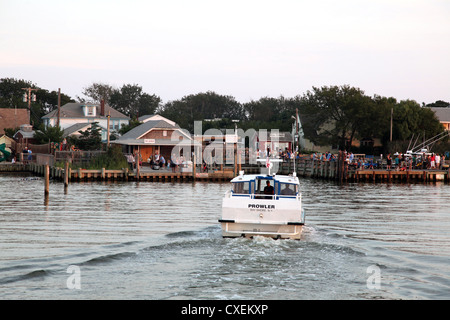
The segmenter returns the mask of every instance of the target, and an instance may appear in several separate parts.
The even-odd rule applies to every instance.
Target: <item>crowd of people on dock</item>
[[[400,170],[422,169],[433,170],[442,170],[445,164],[445,160],[446,156],[443,154],[432,153],[410,154],[409,153],[403,154],[395,153],[393,159],[389,153],[387,161],[388,169],[396,168]]]
[[[446,165],[445,161],[446,157],[449,158],[449,154],[427,153],[400,153],[396,152],[392,156],[389,152],[385,158],[382,153],[379,157],[369,156],[362,154],[355,154],[351,152],[343,151],[344,162],[353,169],[373,169],[402,170],[443,170]],[[265,152],[257,151],[257,158],[267,157],[268,154],[273,157],[277,157],[285,162],[295,159],[306,159],[316,161],[329,161],[333,162],[338,160],[338,155],[329,151],[325,152],[315,152],[308,154],[302,154],[299,152],[293,152],[287,149],[283,150],[279,149],[278,153],[271,153],[269,149]]]
[[[344,159],[345,164],[350,168],[360,170],[369,169],[406,170],[443,170],[448,168],[445,161],[447,155],[434,153],[396,153],[392,155],[390,153],[385,156],[382,154],[376,157],[363,154],[355,154],[352,152],[343,151],[340,159]],[[281,159],[284,162],[302,159],[306,160],[334,162],[338,161],[339,155],[330,151],[324,152],[301,153],[286,149],[284,150],[272,151],[268,149],[264,151],[256,150],[256,157],[259,159],[264,159],[268,157]],[[165,169],[174,172],[179,172],[183,168],[189,166],[189,162],[182,156],[178,156],[172,155],[168,160],[161,154],[155,154],[145,159],[145,162],[139,154],[139,164],[149,167],[154,170],[160,170]],[[217,169],[217,163],[208,164],[203,158],[201,167],[197,169],[201,172],[208,172],[209,169]],[[136,155],[129,154],[127,157],[131,169],[135,169]],[[247,163],[243,158],[241,164]]]
[[[147,158],[145,162],[144,162],[141,154],[138,155],[139,159],[139,163],[140,167],[147,166],[154,170],[161,170],[165,169],[170,170],[173,172],[179,172],[182,168],[187,166],[188,164],[183,156],[178,156],[172,155],[171,159],[166,160],[162,154],[155,153],[157,154],[152,155]],[[125,154],[131,170],[136,169],[136,155],[130,154]]]

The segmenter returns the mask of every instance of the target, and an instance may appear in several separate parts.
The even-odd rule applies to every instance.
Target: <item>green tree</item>
[[[24,94],[27,92],[22,88],[27,88],[38,89],[32,92],[36,97],[36,101],[32,101],[30,105],[31,109],[30,112],[31,124],[33,124],[37,129],[41,123],[41,117],[57,108],[58,104],[58,91],[50,91],[40,88],[35,84],[30,81],[11,78],[2,78],[0,81],[0,103],[2,107],[11,108],[17,107],[18,108],[28,108],[28,103],[24,101]],[[68,96],[62,93],[61,96],[61,105],[70,102],[74,102],[74,100]]]
[[[102,148],[101,133],[101,129],[98,125],[98,122],[93,122],[91,127],[83,131],[79,131],[81,135],[77,138],[78,137],[69,137],[68,139],[69,143],[81,150],[89,151],[90,150],[99,150]]]
[[[430,138],[442,132],[443,128],[439,121],[432,110],[428,108],[422,108],[416,101],[410,100],[403,100],[396,104],[393,110],[393,140],[408,140],[414,135],[424,134],[425,136]]]
[[[348,148],[351,142],[358,132],[362,132],[368,121],[374,121],[369,116],[371,110],[374,110],[374,106],[370,97],[364,95],[364,93],[361,89],[344,85],[318,88],[314,86],[312,91],[308,91],[303,97],[304,101],[303,110],[310,122],[306,122],[303,126],[308,127],[308,131],[315,131],[316,133],[312,138],[313,142],[320,144],[327,144],[338,145],[340,149]]]
[[[135,84],[133,85],[127,84],[118,89],[114,89],[111,94],[109,103],[111,107],[124,114],[132,118],[134,117],[137,118],[140,116],[154,114],[158,108],[161,102],[160,97],[143,92],[142,87]]]
[[[22,88],[38,88],[31,81],[27,81],[22,79],[6,78],[2,78],[0,81],[0,103],[2,107],[11,108],[17,107],[20,108],[26,108],[27,104],[23,101],[23,97],[25,92]]]
[[[63,130],[59,127],[47,126],[46,128],[42,123],[39,128],[39,130],[36,130],[35,133],[34,137],[37,141],[38,144],[44,144],[50,142],[61,143],[63,139],[64,130]]]
[[[86,96],[89,99],[86,99],[81,97],[77,97],[77,99],[81,102],[87,102],[87,100],[89,100],[95,103],[100,103],[102,99],[103,101],[104,99],[105,103],[110,104],[110,98],[115,89],[114,88],[113,86],[103,83],[94,83],[89,86],[84,88],[82,94]]]
[[[439,107],[446,108],[450,107],[450,103],[442,100],[437,100],[436,102],[432,103],[426,105],[426,107]]]
[[[221,95],[214,92],[208,91],[209,92],[186,96],[179,100],[171,101],[167,103],[158,110],[158,113],[176,122],[179,126],[192,132],[193,130],[194,121],[211,120],[216,120],[208,125],[223,124],[229,125],[234,129],[234,125],[230,125],[232,122],[227,120],[245,120],[245,113],[240,103],[236,101],[234,97]],[[221,123],[220,120],[226,120]]]

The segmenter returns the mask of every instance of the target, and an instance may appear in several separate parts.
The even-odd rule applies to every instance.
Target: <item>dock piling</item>
[[[44,177],[45,183],[44,181],[45,186],[44,191],[45,196],[48,196],[49,194],[49,184],[50,172],[49,165],[45,165],[44,168]]]

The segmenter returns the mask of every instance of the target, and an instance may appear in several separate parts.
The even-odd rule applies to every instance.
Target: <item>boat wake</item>
[[[93,299],[108,298],[108,292],[126,291],[126,298],[149,299],[206,299],[255,298],[255,288],[266,288],[262,298],[273,298],[280,287],[291,294],[303,289],[304,282],[326,279],[332,280],[335,275],[326,271],[344,268],[353,261],[361,259],[364,255],[347,247],[337,244],[321,242],[326,235],[313,226],[305,226],[304,238],[300,241],[291,239],[277,240],[259,235],[252,239],[244,238],[222,238],[220,225],[213,225],[202,229],[179,231],[141,241],[127,242],[92,248],[87,252],[30,260],[25,263],[20,261],[10,262],[8,267],[0,269],[0,283],[4,288],[2,298],[32,297],[37,290],[48,290],[48,298],[55,298],[55,288],[64,287],[69,276],[68,267],[74,264],[80,268],[83,289],[76,293],[72,290],[64,290],[57,294],[57,298],[68,298],[79,297]],[[295,299],[300,297],[294,295],[279,297],[285,299]],[[333,265],[324,268],[324,263]],[[46,297],[47,291],[40,293]],[[236,297],[236,289],[240,293]]]

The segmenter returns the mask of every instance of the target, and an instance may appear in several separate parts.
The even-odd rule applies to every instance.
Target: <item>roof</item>
[[[175,122],[168,119],[162,116],[157,114],[152,114],[154,115],[145,115],[138,118],[139,121],[144,123],[148,121],[155,120],[163,120],[173,125],[177,125],[176,124]]]
[[[24,124],[28,124],[29,122],[28,109],[4,108],[0,108],[0,134],[3,134],[5,128],[17,128]]]
[[[247,175],[240,175],[232,179],[231,182],[242,182],[251,181],[257,179],[257,178],[262,179],[266,179],[280,181],[278,182],[284,183],[299,184],[299,182],[298,177],[289,175],[279,175],[271,176],[260,174],[251,174]]]
[[[450,107],[445,108],[443,107],[431,107],[430,109],[435,112],[436,116],[440,122],[450,122]]]
[[[171,125],[171,124],[163,120],[150,120],[136,127],[122,135],[122,138],[127,139],[138,139],[142,136],[144,135],[151,130],[156,129],[181,129],[177,126]]]
[[[14,138],[16,138],[18,134],[21,134],[22,137],[25,138],[31,139],[34,138],[35,132],[34,130],[30,131],[21,129],[14,134]]]
[[[150,120],[134,128],[123,135],[118,139],[110,142],[113,143],[127,145],[181,145],[191,145],[195,143],[188,133],[184,133],[178,125],[173,125],[163,120]],[[171,129],[178,130],[183,136],[187,138],[180,141],[174,141],[171,139],[146,139],[140,138],[150,131],[156,129]]]
[[[63,137],[66,137],[71,135],[81,130],[86,129],[92,125],[94,123],[77,123],[65,129],[64,130]],[[106,130],[105,128],[99,125],[97,126],[101,128],[101,129]]]
[[[4,134],[0,136],[0,144],[5,143],[8,147],[8,145],[12,145],[10,144],[16,141],[15,140],[9,137]]]
[[[130,119],[129,117],[114,109],[108,105],[105,104],[105,116],[100,116],[100,104],[78,103],[68,103],[60,108],[60,118],[85,118],[84,112],[82,107],[87,105],[96,107],[96,117],[88,117],[91,118],[106,118],[106,115],[110,115],[113,119]],[[58,110],[56,109],[41,118],[56,118],[58,115]]]

